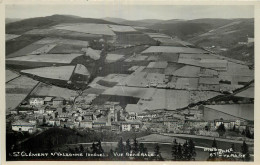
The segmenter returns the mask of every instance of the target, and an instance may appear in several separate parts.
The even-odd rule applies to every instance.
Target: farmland
[[[210,48],[202,48],[197,46],[205,36],[213,37],[221,31],[228,36],[238,32],[234,28],[241,23],[230,24],[230,20],[214,23],[199,23],[182,20],[157,20],[133,21],[121,20],[120,24],[98,19],[92,19],[70,16],[53,15],[54,16],[23,20],[19,23],[15,22],[10,25],[6,24],[8,34],[19,35],[15,38],[6,40],[6,111],[14,113],[6,118],[10,121],[21,118],[26,122],[36,122],[36,128],[63,127],[76,133],[81,129],[84,135],[80,139],[84,142],[83,137],[86,133],[91,136],[97,132],[102,133],[98,140],[107,139],[102,135],[115,131],[114,135],[129,134],[134,135],[145,132],[146,137],[139,138],[140,142],[149,143],[148,148],[152,151],[155,143],[171,143],[174,137],[162,135],[169,133],[175,133],[187,135],[187,137],[198,136],[204,137],[211,143],[213,138],[231,139],[241,137],[239,144],[244,140],[252,145],[254,129],[252,122],[254,115],[254,85],[248,83],[254,81],[254,67],[248,65],[245,61],[241,61],[215,54]],[[30,116],[22,115],[19,111],[13,111],[16,107],[20,108],[29,107],[34,109]],[[170,149],[161,144],[162,152],[166,159],[171,159]],[[205,120],[207,107],[217,113],[212,119]],[[55,144],[55,136],[49,141],[43,142],[50,146],[49,150],[60,147]],[[78,143],[79,137],[75,140],[73,135],[68,135],[68,143]],[[197,151],[200,159],[207,160],[208,153]],[[28,98],[39,99],[40,108]],[[223,134],[219,129],[223,122],[225,130]],[[177,138],[179,143],[184,143],[186,138]],[[211,144],[203,144],[199,139],[198,144],[205,146],[211,146]],[[227,121],[225,116],[233,116],[228,118],[233,120]],[[10,122],[8,128],[10,133],[12,128]],[[185,42],[179,38],[189,39]],[[105,19],[118,20],[111,18],[103,18]],[[209,32],[210,28],[216,31]],[[45,101],[41,102],[42,97]]]
[[[83,33],[91,34],[112,35],[112,36],[116,34],[106,25],[104,24],[64,24],[66,25],[60,24],[62,25],[57,25],[53,28],[58,29],[60,29],[65,30],[78,32]]]
[[[108,63],[115,62],[123,58],[124,56],[125,55],[113,54],[109,54],[106,56],[106,60]]]
[[[7,82],[19,76],[20,75],[12,71],[8,70],[6,70],[5,73],[6,79],[5,77],[5,82]]]
[[[36,62],[42,63],[40,62],[51,63],[58,63],[67,64],[71,63],[73,59],[82,55],[83,54],[46,54],[42,55],[30,55],[18,57],[10,58],[7,59],[7,63],[9,61],[16,61],[17,63],[22,62]]]
[[[36,87],[38,88],[36,88],[32,91],[31,96],[47,96],[58,97],[62,97],[66,99],[70,99],[70,97],[74,97],[77,96],[77,92],[75,91],[64,88],[59,87],[50,85],[43,83],[39,83],[41,84]]]
[[[47,67],[32,69],[23,70],[20,72],[24,73],[34,75],[45,78],[61,80],[69,80],[72,74],[75,67],[76,66],[61,66],[59,67]]]
[[[17,107],[27,96],[31,91],[37,84],[38,82],[29,78],[22,76],[8,82],[6,85],[6,110],[11,110]]]
[[[20,37],[20,35],[10,34],[6,34],[5,37],[5,41],[11,40],[16,38],[19,37]]]

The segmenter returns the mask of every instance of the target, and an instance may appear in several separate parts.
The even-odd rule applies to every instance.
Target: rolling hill
[[[107,21],[101,19],[85,18],[80,17],[76,16],[66,15],[53,15],[51,16],[43,17],[39,17],[21,20],[21,21],[14,22],[7,24],[6,25],[6,33],[9,34],[21,34],[27,31],[38,28],[46,28],[62,23],[87,23],[106,24],[115,24],[115,23]]]

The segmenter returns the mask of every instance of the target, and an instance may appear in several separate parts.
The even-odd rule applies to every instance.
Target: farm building
[[[44,100],[44,104],[51,104],[52,102],[53,97],[45,97]]]
[[[209,59],[203,59],[199,61],[199,64],[203,67],[210,68],[221,71],[227,71],[227,68],[228,64],[227,60],[210,59]]]
[[[30,98],[29,100],[29,104],[32,106],[42,106],[44,103],[44,99],[42,98]]]
[[[12,123],[12,129],[13,131],[17,131],[21,132],[19,131],[33,133],[36,131],[36,125],[22,120],[19,120]]]
[[[65,99],[61,97],[57,97],[53,99],[53,106],[58,106],[66,104],[65,103]]]
[[[231,120],[244,120],[253,121],[254,119],[254,105],[252,104],[230,104],[226,105],[209,105],[201,106],[200,108],[202,111],[204,121],[205,120],[206,120],[212,121],[216,119]]]

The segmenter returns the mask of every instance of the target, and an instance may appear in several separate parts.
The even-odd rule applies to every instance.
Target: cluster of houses
[[[44,127],[59,127],[77,129],[90,129],[98,131],[104,131],[104,130],[117,132],[132,131],[143,131],[148,130],[152,132],[163,133],[181,133],[194,134],[204,136],[220,137],[216,130],[222,123],[227,130],[232,130],[234,126],[241,131],[245,130],[248,123],[243,120],[235,119],[231,120],[223,119],[219,119],[209,120],[204,117],[204,109],[200,107],[195,107],[191,109],[186,109],[180,112],[170,111],[172,112],[166,112],[162,110],[154,111],[140,111],[136,104],[129,104],[124,108],[120,107],[119,102],[106,102],[103,106],[91,105],[91,100],[95,98],[93,95],[88,97],[84,97],[78,98],[73,101],[58,97],[42,97],[30,98],[27,102],[23,102],[17,109],[12,111],[12,115],[25,116],[22,120],[21,118],[12,123],[12,130],[33,133],[39,128]]]

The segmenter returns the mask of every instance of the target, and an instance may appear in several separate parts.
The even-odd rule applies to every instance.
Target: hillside
[[[43,17],[39,17],[21,20],[22,21],[13,22],[6,25],[6,33],[9,34],[21,34],[27,31],[38,28],[46,28],[62,23],[87,23],[106,24],[116,24],[114,23],[100,19],[86,18],[79,17],[75,16],[65,15],[53,15],[51,16]]]
[[[21,21],[23,19],[17,18],[6,18],[5,20],[5,24],[8,24],[14,22]]]

